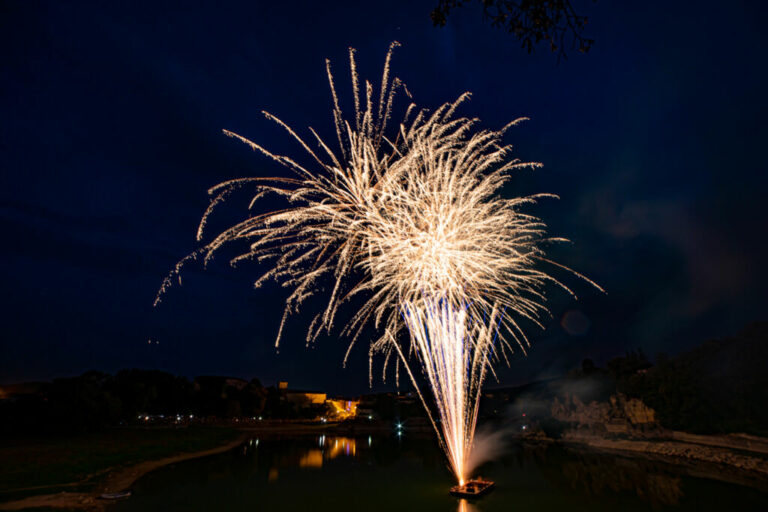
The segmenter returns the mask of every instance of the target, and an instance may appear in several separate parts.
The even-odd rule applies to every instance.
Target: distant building
[[[297,405],[299,407],[306,407],[316,405],[323,405],[326,401],[327,397],[326,393],[317,391],[297,390],[288,390],[285,395],[286,400],[290,403]]]
[[[402,405],[411,405],[416,403],[417,397],[413,392],[397,392],[395,396],[397,402]]]
[[[357,414],[357,409],[360,401],[346,398],[328,398],[327,393],[318,391],[289,389],[287,381],[280,381],[277,386],[280,393],[280,398],[285,401],[294,405],[299,409],[326,405],[331,415],[338,419],[345,419],[353,417]]]
[[[359,400],[352,400],[340,398],[330,399],[326,400],[326,404],[328,404],[332,413],[339,418],[344,419],[356,416],[358,410]]]
[[[280,398],[294,405],[299,409],[313,406],[324,405],[327,399],[327,394],[319,391],[303,390],[296,390],[288,389],[288,384],[286,381],[278,382],[278,389],[280,393]]]

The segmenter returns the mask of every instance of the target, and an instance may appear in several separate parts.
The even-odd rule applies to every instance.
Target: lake
[[[768,510],[768,495],[752,488],[707,478],[704,470],[677,467],[666,463],[552,446],[511,445],[502,459],[482,466],[479,473],[495,481],[497,486],[491,494],[473,503],[451,497],[447,490],[454,483],[443,456],[434,439],[406,435],[389,437],[365,436],[349,437],[324,435],[288,438],[253,438],[238,448],[223,454],[184,462],[149,473],[135,483],[132,498],[114,505],[114,511],[279,511],[283,510],[332,511],[439,511],[443,512],[544,511],[614,511],[618,510],[733,511]]]

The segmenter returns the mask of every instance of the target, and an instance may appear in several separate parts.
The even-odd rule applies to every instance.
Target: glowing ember
[[[201,255],[206,264],[221,246],[236,240],[248,240],[250,250],[231,261],[254,260],[271,263],[268,271],[254,284],[258,287],[267,279],[278,280],[291,290],[275,344],[279,341],[286,318],[317,292],[324,277],[333,281],[327,306],[314,317],[307,334],[308,345],[323,331],[331,330],[340,305],[358,294],[366,299],[342,330],[351,337],[350,350],[366,325],[372,322],[382,335],[370,344],[369,355],[384,353],[384,378],[393,359],[396,377],[402,364],[419,395],[461,485],[472,470],[467,465],[475,430],[480,390],[492,363],[506,358],[516,345],[525,350],[529,344],[518,322],[522,319],[541,325],[538,320],[547,314],[544,291],[548,283],[570,290],[534,265],[547,261],[541,245],[562,239],[546,237],[544,222],[520,210],[545,195],[506,199],[496,195],[514,169],[540,166],[508,158],[511,147],[500,143],[503,133],[520,119],[497,131],[475,130],[475,120],[454,117],[455,109],[470,96],[466,94],[430,113],[411,104],[393,138],[384,136],[397,90],[404,87],[399,78],[390,79],[390,63],[394,42],[387,55],[378,96],[366,80],[361,94],[353,49],[349,51],[354,110],[352,120],[343,117],[328,61],[327,68],[334,106],[333,115],[340,150],[337,154],[310,128],[317,152],[281,120],[264,113],[297,140],[312,160],[313,171],[291,158],[273,154],[257,144],[231,132],[224,131],[293,171],[294,178],[243,178],[222,183],[208,190],[213,199],[201,222],[197,238],[202,241],[207,218],[235,189],[245,186],[256,188],[251,207],[266,194],[275,194],[291,204],[286,209],[255,215],[217,235],[212,241],[177,264],[159,291],[157,303],[187,262]],[[440,428],[419,387],[409,363],[417,360],[433,394]],[[410,332],[410,343],[403,342],[403,330]]]

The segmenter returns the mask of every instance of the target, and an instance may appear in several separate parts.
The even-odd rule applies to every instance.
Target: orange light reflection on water
[[[318,448],[311,448],[301,455],[298,461],[299,468],[322,468],[325,461],[335,459],[342,456],[349,457],[355,457],[357,450],[356,441],[354,438],[340,437],[331,437],[327,438],[323,435],[318,438]]]
[[[460,512],[478,512],[478,510],[475,506],[465,499],[460,499],[459,498],[457,511]]]
[[[321,450],[317,449],[310,449],[300,458],[299,463],[299,467],[304,468],[321,468],[323,464],[323,454]]]
[[[356,453],[356,441],[354,438],[340,437],[336,437],[330,443],[330,449],[327,456],[328,459],[334,459],[342,455],[355,457]]]

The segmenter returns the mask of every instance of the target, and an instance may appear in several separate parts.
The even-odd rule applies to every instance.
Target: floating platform
[[[467,481],[464,485],[457,485],[450,488],[450,494],[457,497],[466,498],[478,498],[490,492],[496,484],[492,481],[479,478]]]

